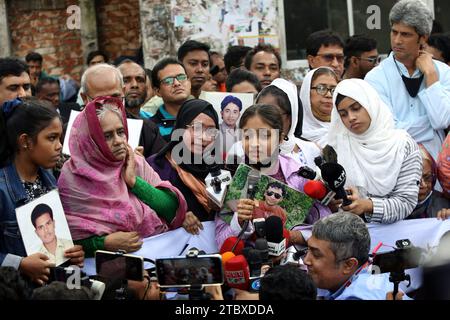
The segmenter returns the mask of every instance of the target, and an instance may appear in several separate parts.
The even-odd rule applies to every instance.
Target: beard
[[[146,93],[145,95],[140,96],[142,97],[132,99],[127,97],[125,99],[125,107],[128,108],[136,108],[142,106],[142,105],[145,101],[146,97]]]

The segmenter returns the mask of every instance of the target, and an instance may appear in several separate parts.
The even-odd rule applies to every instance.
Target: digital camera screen
[[[139,257],[134,257],[125,255],[121,255],[113,253],[97,252],[95,260],[96,260],[96,264],[97,274],[102,277],[109,279],[117,279],[128,280],[143,281],[143,260]]]
[[[158,259],[156,261],[156,265],[158,281],[160,286],[171,287],[184,287],[194,285],[200,285],[223,284],[223,277],[222,262],[220,257],[200,257],[190,258],[182,257],[178,258]]]

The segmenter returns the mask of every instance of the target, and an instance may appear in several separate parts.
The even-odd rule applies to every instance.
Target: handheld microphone
[[[224,269],[225,267],[226,262],[227,262],[236,256],[235,254],[229,251],[228,251],[221,254],[222,258],[222,263]]]
[[[327,188],[327,186],[321,181],[312,181],[312,180],[307,182],[304,186],[304,193],[310,197],[319,201],[323,205],[327,206],[335,196],[336,194],[335,192]]]
[[[346,180],[346,173],[344,168],[340,164],[336,163],[326,163],[321,166],[322,176],[323,180],[325,181],[330,189],[336,193],[335,199],[343,199],[343,206],[347,206],[352,203],[347,197],[346,191],[345,191],[344,187]]]
[[[265,219],[263,218],[258,218],[260,219],[255,219],[253,220],[253,224],[255,229],[255,233],[257,238],[265,238],[266,234],[266,228]]]
[[[249,173],[247,177],[247,198],[253,201],[257,192],[257,185],[261,175],[260,171],[252,169]],[[246,220],[243,225],[242,229],[238,236],[239,239],[241,239],[244,233],[248,228],[249,224],[249,220]]]
[[[236,237],[230,237],[225,240],[220,249],[220,254],[224,254],[226,252],[231,252],[235,254],[236,255],[241,255],[245,245],[243,240],[241,240]]]
[[[256,249],[259,253],[263,264],[268,263],[270,264],[271,262],[270,260],[269,262],[268,243],[266,239],[264,239],[260,238],[255,241],[255,251]]]
[[[212,170],[205,179],[206,190],[209,198],[219,207],[222,207],[226,193],[228,185],[230,185],[232,181],[231,173],[229,171],[217,169],[218,170]]]
[[[283,224],[281,219],[277,216],[271,216],[266,219],[266,237],[268,245],[269,255],[277,257],[284,253],[286,249],[286,240],[283,236]]]
[[[226,282],[229,287],[238,289],[243,290],[247,290],[249,286],[249,282],[250,274],[249,266],[244,256],[243,255],[239,255],[232,258],[225,263],[224,273]]]

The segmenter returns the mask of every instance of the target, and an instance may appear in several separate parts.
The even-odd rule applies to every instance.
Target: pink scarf
[[[143,238],[162,233],[170,228],[174,229],[181,226],[184,220],[187,209],[187,204],[182,194],[167,181],[162,181],[158,175],[147,163],[144,158],[136,156],[136,175],[140,177],[155,187],[169,189],[177,195],[179,205],[176,217],[169,225],[158,217],[154,210],[142,202],[133,194],[129,190],[121,175],[124,161],[118,161],[111,152],[106,143],[96,112],[104,103],[111,103],[118,106],[121,112],[125,131],[128,138],[128,133],[125,110],[120,99],[108,97],[99,97],[87,105],[74,122],[71,132],[69,143],[72,158],[64,164],[58,183],[60,195],[70,229],[74,240],[84,239],[96,235],[105,235],[120,231],[128,232],[137,231]]]

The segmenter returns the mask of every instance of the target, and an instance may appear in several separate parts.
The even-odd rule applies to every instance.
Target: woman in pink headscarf
[[[186,218],[186,202],[181,192],[166,181],[162,181],[156,172],[148,165],[143,157],[135,156],[127,143],[128,133],[125,111],[121,99],[110,97],[100,97],[89,103],[76,119],[72,128],[69,143],[71,158],[63,167],[58,183],[61,198],[73,239],[84,247],[87,256],[92,256],[96,250],[102,250],[134,252],[141,247],[143,238],[162,233],[168,230],[181,227]]]

